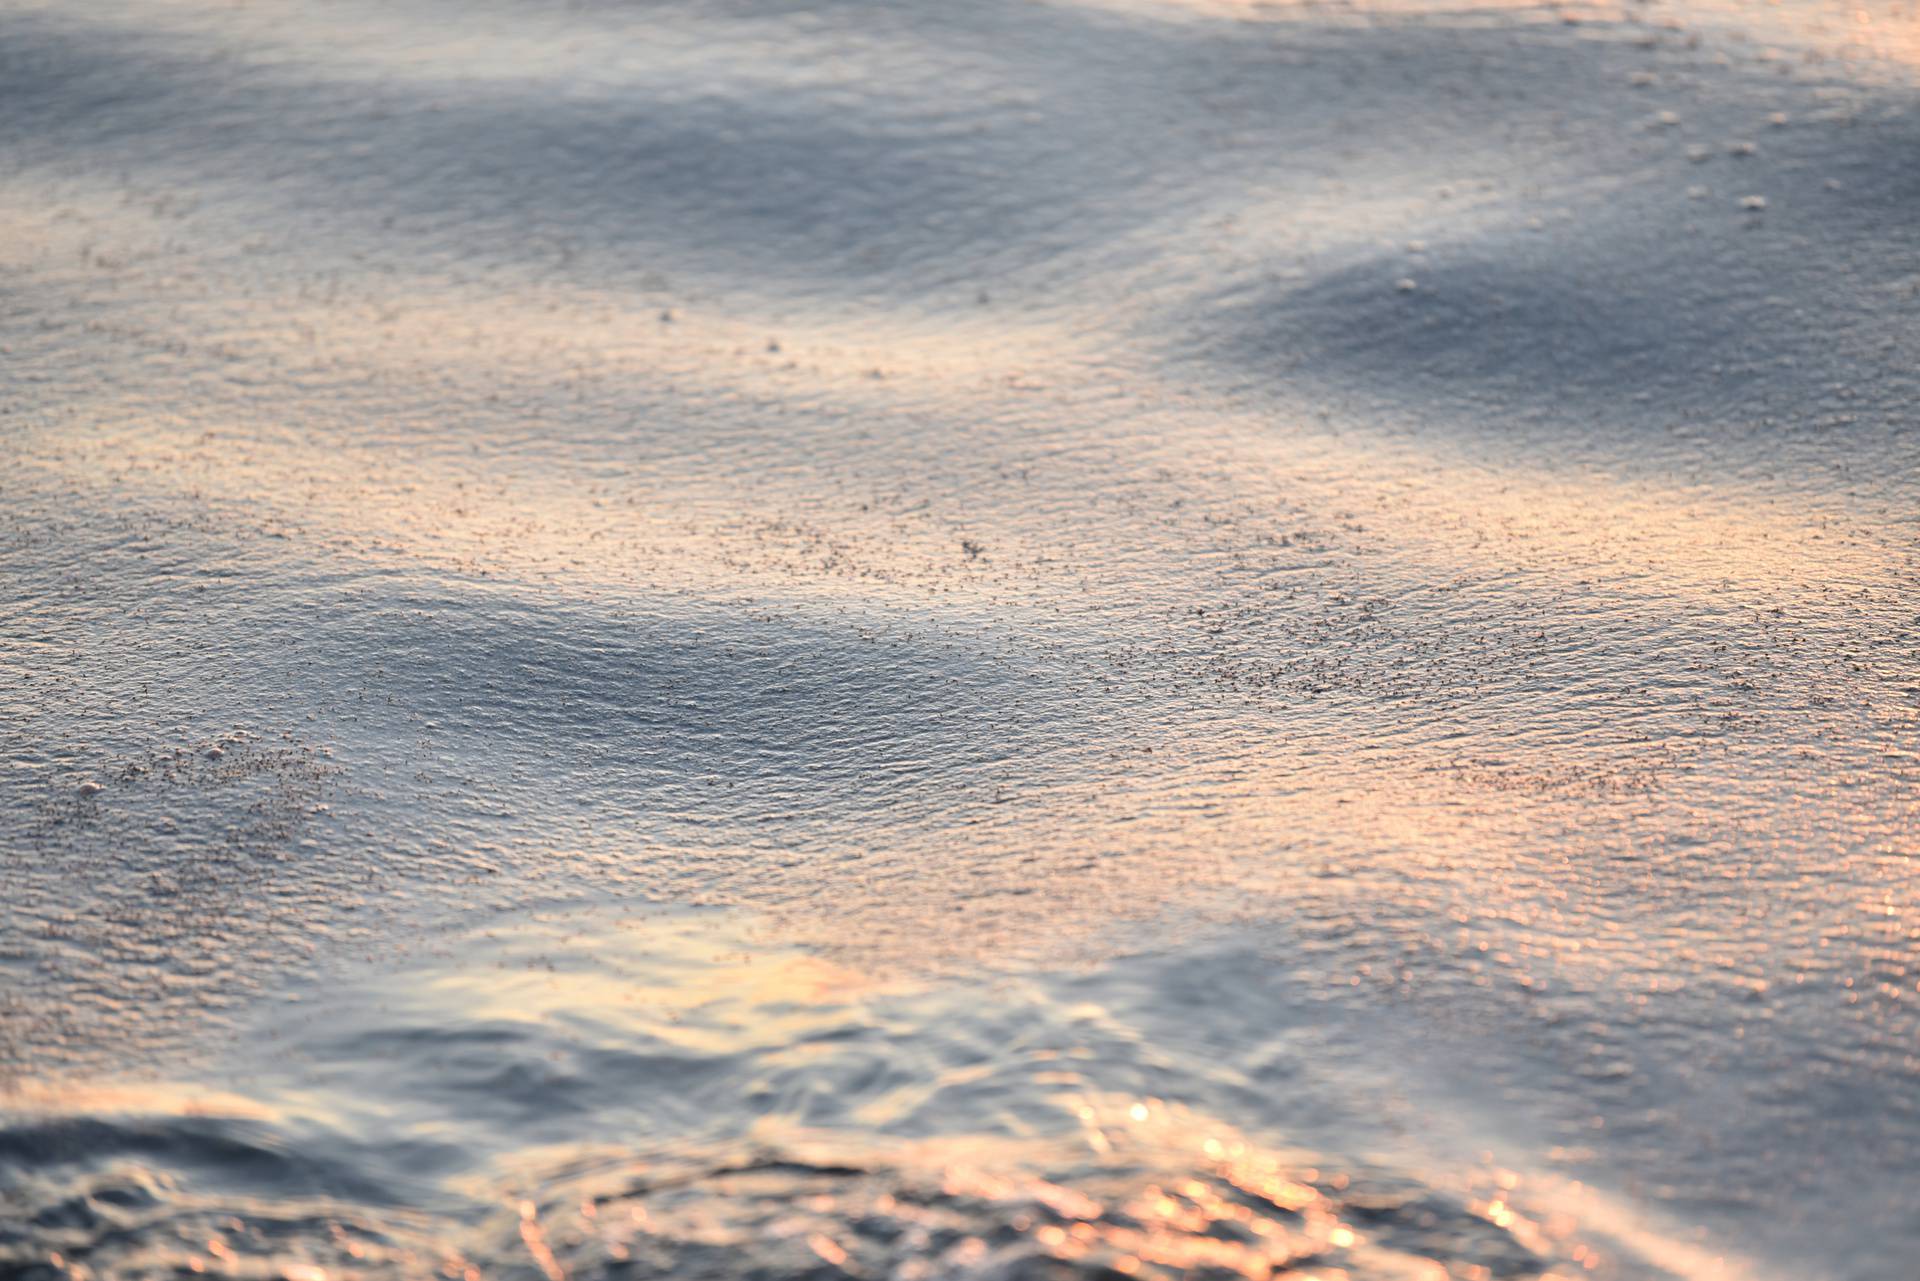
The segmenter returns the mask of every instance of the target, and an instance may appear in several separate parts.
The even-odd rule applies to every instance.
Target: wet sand
[[[0,49],[5,395],[0,424],[0,1075],[0,1269],[31,1275],[620,1275],[1169,1275],[1898,1277],[1920,1244],[1920,890],[1920,598],[1916,18],[1903,6],[1280,6],[1132,3],[232,6],[170,0],[135,6],[8,3]]]

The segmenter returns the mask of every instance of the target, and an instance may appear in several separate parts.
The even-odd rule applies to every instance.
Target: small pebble
[[[77,790],[78,794],[83,797],[89,797],[97,794],[103,790],[102,784],[88,779],[79,784]]]

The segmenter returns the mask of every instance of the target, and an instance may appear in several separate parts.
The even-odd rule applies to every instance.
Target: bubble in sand
[[[1396,281],[1396,289],[1401,292],[1408,293],[1415,291],[1418,287],[1417,281],[1410,277],[1403,277]]]

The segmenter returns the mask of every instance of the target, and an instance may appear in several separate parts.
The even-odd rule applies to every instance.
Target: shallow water
[[[1908,6],[1101,3],[835,4],[33,4],[0,5],[0,351],[10,375],[0,417],[0,1274],[873,1276],[1906,1277],[1920,1248],[1920,639],[1916,17]]]
[[[801,950],[770,945],[754,923],[729,913],[656,910],[631,915],[549,907],[428,939],[399,962],[267,1016],[225,1065],[244,1095],[166,1088],[28,1093],[23,1119],[5,1134],[32,1240],[109,1273],[271,1267],[552,1274],[1004,1276],[1306,1272],[1342,1267],[1367,1276],[1538,1275],[1555,1265],[1695,1271],[1701,1252],[1653,1233],[1635,1212],[1549,1170],[1519,1172],[1455,1147],[1471,1138],[1456,1111],[1435,1128],[1381,1057],[1393,1049],[1271,955],[1242,943],[1189,946],[1180,954],[962,986],[879,982]],[[1401,1169],[1375,1152],[1437,1154]],[[1254,1135],[1284,1124],[1287,1147]]]

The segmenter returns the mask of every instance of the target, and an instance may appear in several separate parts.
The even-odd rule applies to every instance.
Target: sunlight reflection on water
[[[1231,1068],[1197,1072],[1181,1045],[1154,1042],[1097,993],[1135,1002],[1152,966],[1057,990],[1028,979],[987,1010],[963,990],[878,984],[788,949],[765,950],[741,920],[715,913],[620,917],[578,909],[506,918],[474,934],[425,940],[414,959],[365,983],[332,987],[257,1030],[234,1075],[256,1098],[161,1086],[33,1091],[10,1096],[3,1150],[13,1162],[37,1146],[49,1160],[15,1177],[9,1195],[28,1212],[0,1259],[61,1259],[76,1276],[141,1275],[178,1268],[214,1275],[518,1274],[530,1266],[549,1277],[805,1275],[823,1263],[846,1275],[910,1277],[1235,1275],[1394,1278],[1738,1274],[1564,1180],[1476,1163],[1423,1175],[1261,1142],[1194,1105],[1105,1087],[1129,1075],[1227,1099],[1252,1085]],[[1333,1096],[1347,1077],[1306,1062],[1271,1116],[1336,1107],[1316,1125],[1363,1137],[1367,1101]],[[1235,1047],[1270,1071],[1275,1025]]]

